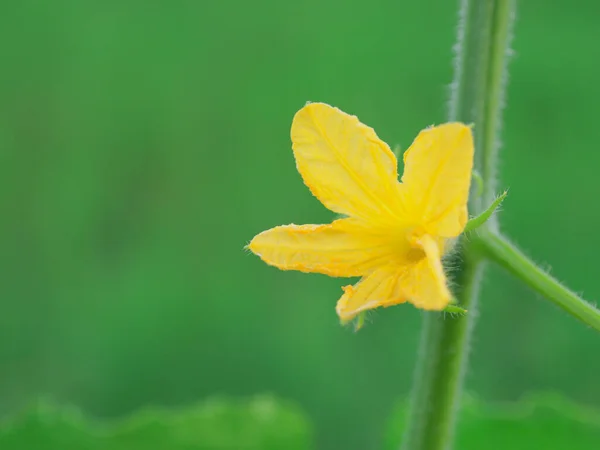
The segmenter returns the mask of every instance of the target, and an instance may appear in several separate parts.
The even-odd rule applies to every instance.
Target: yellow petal
[[[283,270],[294,270],[346,277],[363,275],[379,265],[394,260],[396,248],[390,245],[388,234],[375,231],[357,219],[348,218],[335,221],[327,225],[295,225],[279,226],[261,233],[250,242],[248,248],[268,264],[275,266]]]
[[[425,253],[426,257],[422,259],[409,270],[402,286],[404,294],[410,302],[419,308],[429,310],[443,310],[448,304],[451,297],[448,287],[441,260],[441,253],[439,244],[429,235],[425,235],[418,240],[416,244],[420,245]]]
[[[426,232],[437,236],[454,237],[461,233],[468,219],[467,204],[472,171],[474,148],[472,133],[470,127],[460,123],[449,123],[422,130],[413,143],[404,155],[405,168],[402,180],[405,185],[406,193],[405,203],[411,214],[419,224],[423,226]]]
[[[338,302],[336,310],[342,321],[349,321],[361,312],[370,309],[395,305],[409,301],[419,308],[429,310],[441,310],[445,308],[451,299],[441,261],[441,244],[428,235],[424,235],[413,243],[422,249],[414,252],[415,259],[411,262],[382,266],[362,278],[355,286],[345,286],[343,295]]]
[[[363,311],[381,306],[387,306],[404,302],[406,298],[394,295],[399,292],[396,286],[401,278],[403,270],[396,266],[385,266],[379,268],[363,278],[354,286],[345,286],[343,295],[339,300],[336,307],[337,313],[341,320],[345,322],[350,320]]]
[[[397,160],[387,144],[378,138],[373,129],[361,123],[356,116],[349,115],[338,109],[322,103],[311,103],[302,108],[295,116],[292,124],[291,137],[298,170],[311,191],[326,207],[335,212],[372,221],[378,223],[393,223],[402,218],[403,214],[400,203],[400,184],[397,179]]]

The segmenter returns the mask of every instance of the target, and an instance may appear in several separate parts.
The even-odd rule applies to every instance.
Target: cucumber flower
[[[356,284],[343,287],[344,292],[337,304],[336,312],[344,323],[364,311],[408,302],[424,310],[443,310],[452,299],[441,259],[463,231],[468,220],[467,203],[472,171],[474,148],[471,128],[461,123],[448,123],[422,130],[404,154],[404,172],[399,182],[396,157],[387,144],[378,138],[373,129],[361,123],[356,117],[323,103],[309,103],[295,114],[291,129],[291,137],[297,168],[310,191],[326,207],[343,217],[325,225],[289,225],[274,227],[255,236],[247,247],[265,262],[280,269],[324,274],[335,277],[362,277]]]

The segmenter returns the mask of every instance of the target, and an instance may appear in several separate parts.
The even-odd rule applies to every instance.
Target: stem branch
[[[477,241],[486,256],[510,272],[533,289],[582,322],[600,332],[600,311],[564,286],[558,281],[531,261],[527,256],[500,234],[487,230],[482,230],[479,234]]]

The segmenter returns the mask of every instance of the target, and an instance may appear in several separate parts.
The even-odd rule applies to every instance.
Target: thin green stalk
[[[454,431],[455,415],[464,376],[468,337],[474,324],[476,314],[474,302],[460,304],[468,310],[467,315],[457,318],[453,318],[446,314],[426,313],[423,328],[419,353],[419,360],[413,388],[412,404],[408,426],[404,436],[403,449],[428,450],[450,448]],[[476,261],[467,261],[457,281],[465,287],[460,293],[462,299],[476,300],[483,267]]]
[[[484,190],[482,197],[472,195],[469,203],[471,213],[480,214],[485,211],[486,199],[495,197],[494,170],[496,163],[496,140],[501,119],[507,52],[512,25],[515,0],[462,0],[456,48],[455,77],[453,82],[449,119],[474,124],[475,153],[475,170],[481,174]],[[457,318],[444,317],[438,313],[425,313],[423,330],[408,425],[404,435],[403,450],[443,450],[451,448],[456,419],[468,354],[470,336],[477,316],[477,308],[480,280],[483,273],[483,264],[468,241],[463,240],[461,251],[457,259],[461,264],[457,280],[459,304],[469,311],[465,316]]]
[[[501,112],[505,101],[505,82],[507,78],[507,60],[510,50],[510,41],[512,37],[512,28],[514,20],[514,13],[516,0],[503,0],[489,3],[494,3],[491,38],[491,48],[496,50],[489,53],[489,67],[487,89],[484,105],[485,111],[485,119],[482,125],[484,129],[482,133],[482,160],[481,175],[484,180],[484,191],[480,208],[484,208],[495,200],[497,193],[497,177],[499,136],[502,120]],[[493,215],[490,219],[489,226],[497,230],[497,216]]]
[[[503,267],[536,291],[555,303],[555,304],[587,325],[600,331],[600,311],[564,286],[557,280],[539,267],[503,236],[489,230],[482,230],[475,241],[481,248],[486,257]]]

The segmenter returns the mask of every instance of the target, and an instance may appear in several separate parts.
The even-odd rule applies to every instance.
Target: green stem
[[[477,238],[476,243],[480,245],[486,257],[496,262],[536,291],[555,303],[555,304],[587,325],[600,331],[600,311],[564,286],[557,280],[539,267],[502,235],[488,230],[482,230]]]
[[[455,65],[455,77],[452,87],[449,118],[467,123],[474,123],[475,153],[475,169],[482,175],[484,186],[483,196],[471,195],[470,208],[472,213],[481,214],[485,209],[487,199],[494,199],[495,193],[494,170],[496,166],[497,135],[501,120],[507,52],[513,19],[515,0],[462,0]],[[442,450],[451,448],[456,420],[455,416],[459,403],[468,354],[470,336],[477,316],[477,306],[480,282],[483,272],[483,262],[478,258],[476,249],[469,241],[463,240],[462,248],[457,260],[461,267],[457,280],[459,305],[469,311],[465,316],[457,318],[444,318],[438,313],[425,313],[424,323],[408,425],[403,438],[403,450]]]
[[[466,365],[467,347],[476,314],[475,306],[480,278],[482,274],[482,265],[476,261],[469,261],[465,265],[457,282],[464,287],[460,293],[463,302],[461,306],[469,310],[466,315],[458,318],[451,318],[444,314],[426,313],[421,339],[420,356],[414,383],[411,412],[407,431],[404,436],[403,449],[428,450],[449,448],[452,441],[457,407]]]
[[[492,37],[491,48],[497,50],[490,52],[490,59],[489,64],[491,68],[488,74],[487,92],[485,106],[485,116],[482,147],[485,151],[483,161],[482,176],[485,181],[481,207],[485,207],[493,202],[497,194],[497,156],[499,144],[498,136],[500,131],[502,118],[500,113],[504,105],[505,97],[505,81],[507,77],[507,66],[506,61],[508,54],[514,19],[515,0],[495,1],[493,15],[496,20],[492,22]],[[497,216],[495,215],[490,218],[489,226],[497,230]]]

